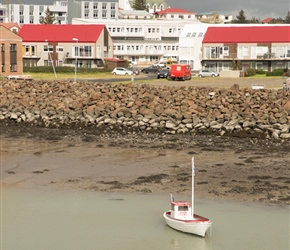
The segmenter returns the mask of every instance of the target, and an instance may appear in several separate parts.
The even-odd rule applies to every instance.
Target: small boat
[[[175,201],[171,193],[171,210],[166,211],[163,215],[168,226],[176,230],[197,235],[203,237],[205,237],[207,231],[211,228],[212,222],[208,219],[199,215],[194,214],[194,179],[195,175],[194,158],[192,158],[192,199],[191,203],[186,201]]]

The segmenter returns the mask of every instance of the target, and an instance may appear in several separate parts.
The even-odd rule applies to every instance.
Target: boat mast
[[[192,196],[191,209],[191,213],[193,219],[194,217],[194,184],[195,170],[194,161],[194,157],[192,157]]]

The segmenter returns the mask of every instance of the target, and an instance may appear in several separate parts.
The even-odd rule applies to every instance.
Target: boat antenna
[[[194,182],[195,172],[194,157],[192,157],[192,195],[191,210],[192,218],[194,218]]]

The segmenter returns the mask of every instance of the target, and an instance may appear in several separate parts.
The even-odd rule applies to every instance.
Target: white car
[[[198,77],[215,77],[219,76],[219,73],[212,71],[205,69],[207,70],[201,70],[198,75]]]
[[[120,67],[116,67],[112,72],[113,75],[131,75],[134,73],[126,68]]]

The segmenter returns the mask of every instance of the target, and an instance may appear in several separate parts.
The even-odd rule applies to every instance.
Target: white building
[[[39,24],[41,17],[45,17],[45,12],[48,7],[55,19],[55,23],[62,24],[67,24],[67,6],[62,2],[58,1],[51,5],[43,5],[21,4],[0,4],[0,22],[17,23],[20,25],[25,24]]]
[[[197,71],[201,69],[202,53],[202,41],[209,25],[205,24],[185,24],[184,29],[183,29],[179,38],[179,51],[178,55],[180,63],[185,64],[189,64],[194,71]]]
[[[185,24],[193,23],[193,21],[160,20],[139,20],[129,21],[125,19],[114,20],[78,19],[73,19],[73,24],[105,24],[114,42],[114,57],[122,59],[128,59],[136,61],[140,64],[149,64],[153,62],[165,60],[171,58],[179,59],[179,38]],[[194,22],[199,23],[199,20]]]

